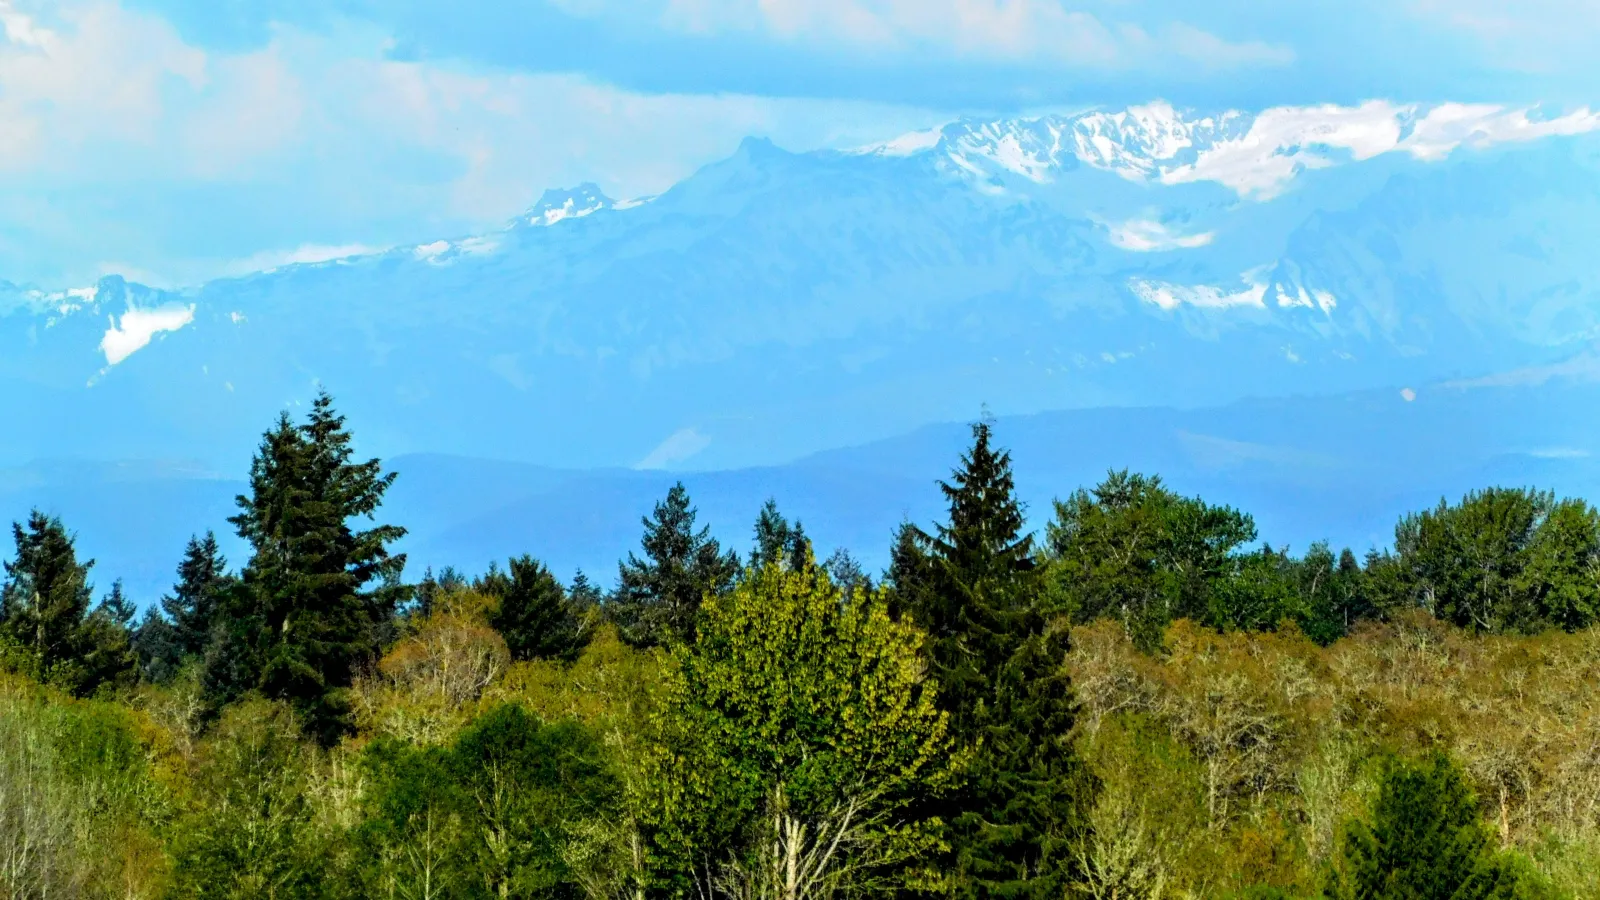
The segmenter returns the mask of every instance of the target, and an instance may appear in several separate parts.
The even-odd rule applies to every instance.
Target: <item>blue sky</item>
[[[169,286],[283,262],[491,228],[533,202],[543,188],[593,180],[619,198],[656,192],[755,133],[792,149],[860,144],[964,114],[1007,114],[1163,99],[1205,109],[1390,99],[1544,103],[1559,109],[1600,102],[1600,3],[1588,0],[810,0],[44,0],[0,0],[0,279],[64,288],[110,271]]]

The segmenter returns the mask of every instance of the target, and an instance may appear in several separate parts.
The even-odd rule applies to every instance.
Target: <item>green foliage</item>
[[[6,581],[0,592],[0,639],[10,648],[5,655],[10,667],[83,696],[100,689],[126,686],[136,676],[130,629],[132,608],[123,595],[119,583],[100,605],[91,611],[88,573],[94,562],[78,562],[74,538],[57,519],[34,510],[26,524],[14,523],[15,560],[5,563]]]
[[[656,727],[659,742],[644,783],[656,886],[671,894],[749,895],[804,858],[813,861],[802,891],[783,896],[880,896],[895,889],[927,885],[935,876],[924,865],[938,843],[936,823],[914,805],[947,789],[953,768],[946,715],[939,711],[918,650],[922,637],[912,626],[889,618],[882,594],[847,597],[808,559],[799,570],[773,564],[742,579],[729,595],[709,598],[697,640],[674,651]]]
[[[1161,479],[1122,471],[1112,471],[1103,483],[1090,490],[1080,490],[1055,505],[1055,517],[1046,530],[1053,600],[1058,609],[1077,623],[1105,616],[1121,619],[1144,647],[1153,647],[1164,625],[1178,618],[1190,618],[1220,628],[1241,624],[1275,624],[1283,615],[1271,606],[1282,599],[1275,591],[1261,592],[1261,584],[1229,586],[1230,596],[1214,596],[1237,568],[1236,551],[1257,537],[1252,518],[1231,508],[1210,506],[1197,498],[1183,498],[1166,488]],[[1265,557],[1257,565],[1273,565]]]
[[[709,526],[695,531],[696,513],[681,482],[673,486],[663,502],[656,504],[652,517],[643,519],[643,561],[630,552],[628,559],[619,565],[619,584],[609,608],[625,639],[636,646],[646,647],[685,642],[693,638],[700,608],[706,597],[727,592],[738,570],[738,559],[733,553],[723,554],[717,542],[709,536]]]
[[[499,601],[489,616],[489,624],[502,634],[514,659],[521,660],[544,659],[574,660],[581,652],[586,641],[581,610],[571,601],[560,583],[543,564],[527,555],[511,559],[504,574],[494,567],[474,584],[473,589]]]
[[[973,755],[961,787],[941,807],[948,821],[957,896],[1058,897],[1076,878],[1072,844],[1081,840],[1096,788],[1095,779],[1078,758],[1072,742],[1077,710],[1065,664],[1069,639],[1064,627],[1050,623],[1030,535],[1023,534],[1023,512],[1014,495],[1009,453],[992,448],[988,423],[973,425],[974,444],[950,482],[941,485],[949,504],[949,520],[933,534],[902,531],[895,585],[907,612],[929,635],[928,649],[956,740]]]
[[[238,589],[231,592],[220,614],[222,621],[207,656],[207,681],[214,694],[225,701],[251,690],[291,703],[308,729],[328,744],[349,728],[348,689],[358,661],[377,657],[381,635],[394,613],[402,591],[397,581],[405,557],[390,555],[386,546],[404,535],[404,530],[390,525],[354,531],[350,520],[374,516],[395,476],[382,474],[380,461],[352,462],[351,438],[327,394],[319,395],[305,424],[295,427],[285,414],[265,436],[251,467],[251,495],[238,497],[240,513],[230,520],[254,550]]]
[[[162,598],[159,611],[152,606],[135,632],[134,644],[142,673],[148,682],[161,683],[169,682],[186,664],[201,660],[214,635],[222,607],[237,587],[237,580],[227,572],[227,565],[213,533],[208,531],[203,538],[191,537],[177,571],[177,581],[171,595]]]
[[[1455,506],[1441,501],[1436,509],[1406,516],[1397,526],[1394,554],[1375,556],[1371,568],[1382,570],[1385,601],[1388,606],[1419,606],[1461,627],[1487,632],[1534,631],[1553,626],[1570,630],[1591,625],[1600,606],[1600,513],[1580,501],[1557,501],[1552,493],[1517,489],[1493,488],[1470,494]]]
[[[1446,756],[1437,753],[1416,763],[1391,758],[1381,775],[1379,793],[1371,813],[1371,822],[1354,821],[1347,827],[1342,864],[1331,880],[1328,897],[1356,900],[1496,900],[1537,896],[1543,886],[1516,860],[1498,853],[1481,818],[1475,796],[1462,770]]]
[[[329,894],[328,870],[333,860],[329,843],[316,826],[309,790],[314,781],[315,756],[299,742],[300,728],[290,708],[280,703],[249,701],[226,709],[213,737],[203,747],[195,777],[198,802],[179,823],[174,843],[174,898],[246,900],[283,900],[324,897]]]
[[[449,748],[418,748],[389,739],[374,743],[362,760],[371,782],[359,838],[366,863],[363,879],[370,895],[416,898],[580,897],[578,878],[567,861],[579,823],[599,817],[616,802],[617,784],[606,771],[598,743],[576,722],[545,724],[516,705],[501,705],[471,724]]]
[[[774,564],[796,569],[804,565],[807,554],[812,551],[799,520],[792,524],[779,512],[775,500],[769,498],[764,504],[758,516],[755,526],[754,545],[748,563],[749,570],[760,571]]]

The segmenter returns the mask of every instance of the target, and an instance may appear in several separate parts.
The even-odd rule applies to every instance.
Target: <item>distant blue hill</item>
[[[1177,489],[1254,513],[1263,540],[1300,549],[1321,538],[1362,551],[1389,543],[1397,516],[1490,484],[1532,485],[1600,501],[1600,360],[1582,357],[1558,371],[1529,371],[1482,384],[1251,400],[1208,409],[1108,408],[1001,417],[994,427],[1014,456],[1018,486],[1037,528],[1050,517],[1050,501],[1122,467],[1160,474]],[[638,545],[641,518],[680,476],[716,536],[744,553],[758,507],[770,495],[790,517],[800,518],[822,552],[844,546],[872,568],[884,566],[892,530],[904,519],[930,524],[943,512],[935,480],[947,476],[970,437],[965,423],[956,422],[917,429],[896,437],[814,454],[783,465],[680,473],[618,469],[564,469],[440,454],[400,455],[387,461],[400,474],[382,518],[411,529],[409,576],[449,564],[472,573],[513,554],[533,553],[567,577],[580,567],[603,584],[614,580],[617,560]],[[225,479],[194,465],[60,463],[0,470],[0,516],[16,519],[36,504],[63,516],[98,563],[96,575],[101,588],[120,575],[138,600],[149,601],[166,588],[186,536],[209,527],[226,536],[236,563],[243,556],[225,523],[245,465]],[[359,418],[352,422],[364,452],[384,454],[383,442],[367,438]]]

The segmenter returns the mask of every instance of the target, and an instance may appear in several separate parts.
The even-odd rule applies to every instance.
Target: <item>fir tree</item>
[[[209,642],[218,608],[236,581],[227,573],[226,559],[221,554],[214,534],[208,531],[203,538],[191,537],[177,571],[177,580],[171,595],[162,598],[161,606],[171,623],[174,635],[182,654],[186,657],[200,657]]]
[[[632,553],[619,567],[619,585],[611,607],[624,637],[635,646],[653,646],[692,639],[699,610],[706,594],[722,594],[730,588],[739,567],[735,553],[724,554],[715,540],[710,537],[708,527],[695,531],[696,512],[681,481],[670,490],[665,500],[656,505],[652,517],[644,518],[643,561]]]
[[[166,684],[177,676],[184,662],[183,648],[175,628],[156,606],[150,606],[133,633],[133,648],[138,659],[140,675],[145,681],[156,684]]]
[[[5,563],[6,583],[0,597],[0,629],[31,658],[39,676],[44,677],[54,666],[72,661],[77,654],[79,630],[91,604],[91,590],[87,577],[93,561],[78,562],[73,536],[67,532],[60,520],[34,510],[25,525],[17,522],[12,526],[16,555],[13,561]]]
[[[783,565],[792,571],[799,571],[804,567],[810,548],[809,539],[805,536],[802,524],[798,520],[791,524],[778,510],[775,500],[768,498],[756,520],[754,545],[748,564],[749,568],[758,571],[774,563]]]
[[[96,608],[87,616],[80,629],[79,644],[79,661],[83,674],[83,684],[91,689],[106,687],[123,687],[131,685],[137,676],[138,658],[133,645],[133,623],[135,607],[124,591],[119,579]]]
[[[357,662],[377,654],[382,634],[404,589],[398,582],[405,556],[390,554],[386,546],[404,535],[402,528],[380,525],[362,531],[351,528],[351,519],[374,517],[395,475],[382,473],[380,461],[352,462],[351,438],[327,394],[320,394],[305,425],[295,426],[286,414],[265,435],[252,465],[250,495],[237,498],[241,512],[230,520],[254,551],[223,613],[222,637],[207,654],[207,685],[225,698],[250,690],[293,704],[310,732],[326,742],[334,740],[347,726],[347,693]]]
[[[1464,773],[1447,756],[1437,754],[1418,762],[1391,760],[1383,771],[1370,822],[1352,821],[1346,830],[1342,862],[1325,895],[1340,900],[1497,900],[1528,896],[1536,885],[1512,860],[1497,853],[1479,813],[1477,802]]]
[[[601,590],[592,583],[580,568],[576,573],[568,594],[575,608],[582,614],[586,616],[597,610],[604,601],[604,596]]]
[[[475,590],[499,600],[489,618],[490,625],[500,632],[515,660],[549,659],[575,660],[584,645],[581,618],[560,583],[544,565],[531,557],[524,555],[510,560],[504,574],[494,567],[474,585]]]
[[[1057,898],[1073,883],[1071,841],[1081,838],[1096,782],[1071,745],[1076,709],[1064,664],[1068,647],[1066,630],[1050,626],[1043,611],[1031,537],[1023,532],[1024,512],[1015,496],[1009,454],[991,447],[991,426],[982,421],[973,427],[974,443],[951,482],[941,484],[949,505],[949,522],[932,534],[902,530],[891,574],[911,616],[929,633],[928,648],[940,687],[940,702],[951,715],[952,732],[973,754],[964,784],[942,811],[949,828],[956,895],[963,897]]]

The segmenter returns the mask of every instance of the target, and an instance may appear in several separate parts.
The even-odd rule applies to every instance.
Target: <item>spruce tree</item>
[[[143,680],[155,684],[166,684],[177,676],[183,665],[185,657],[176,629],[157,606],[150,606],[133,632],[133,648],[138,659],[139,671]]]
[[[347,728],[347,692],[358,661],[377,655],[381,637],[405,588],[398,582],[405,556],[389,554],[388,545],[405,534],[401,527],[378,525],[361,531],[351,527],[353,519],[374,517],[395,474],[383,474],[380,461],[353,462],[350,435],[326,393],[319,395],[306,422],[296,427],[285,413],[265,435],[252,465],[249,495],[237,498],[240,513],[229,520],[254,551],[242,574],[241,589],[231,592],[222,614],[221,636],[207,655],[207,685],[225,699],[251,689],[292,704],[311,733],[329,743]]]
[[[162,599],[161,606],[172,625],[175,638],[185,657],[199,657],[209,642],[218,607],[234,584],[234,580],[227,572],[227,565],[213,533],[208,531],[203,538],[191,537],[177,571],[177,581],[171,594]]]
[[[510,560],[506,572],[493,568],[474,585],[475,590],[499,600],[488,621],[502,635],[515,660],[553,659],[571,661],[577,658],[584,645],[581,618],[560,583],[544,565],[530,556],[525,555]]]
[[[1370,823],[1354,820],[1347,826],[1341,864],[1336,870],[1324,896],[1341,900],[1493,900],[1532,896],[1539,885],[1511,859],[1497,852],[1465,774],[1449,757],[1438,753],[1417,762],[1390,760],[1382,773]]]
[[[948,824],[955,892],[959,897],[1058,898],[1074,882],[1071,842],[1081,837],[1097,783],[1070,743],[1077,711],[1066,670],[1067,633],[1046,620],[1031,536],[1024,533],[1024,511],[1015,496],[1009,453],[994,448],[988,422],[973,425],[973,445],[949,483],[940,483],[949,505],[949,521],[933,533],[901,530],[891,574],[908,612],[929,635],[928,648],[940,689],[940,702],[951,715],[952,733],[973,753],[963,787],[948,800],[942,814]]]
[[[133,684],[138,672],[138,657],[133,645],[133,623],[135,607],[124,591],[119,579],[96,608],[86,617],[80,630],[79,645],[79,659],[85,686],[92,690],[104,687],[124,687]]]
[[[737,555],[722,552],[718,542],[710,537],[709,527],[695,531],[696,514],[684,485],[680,481],[643,521],[642,560],[632,553],[619,567],[619,584],[612,603],[612,612],[626,641],[637,646],[654,646],[691,640],[702,602],[707,594],[724,594],[731,586],[739,567]]]
[[[7,580],[0,601],[0,626],[7,637],[26,650],[42,672],[75,654],[77,632],[89,608],[91,591],[87,576],[93,561],[78,562],[73,538],[59,520],[34,510],[26,522],[13,524],[16,557],[5,565]]]
[[[778,510],[775,500],[768,498],[756,520],[754,545],[748,564],[749,568],[758,571],[774,563],[785,566],[792,571],[799,571],[804,567],[810,548],[809,539],[805,536],[802,524],[798,520],[791,524]]]

